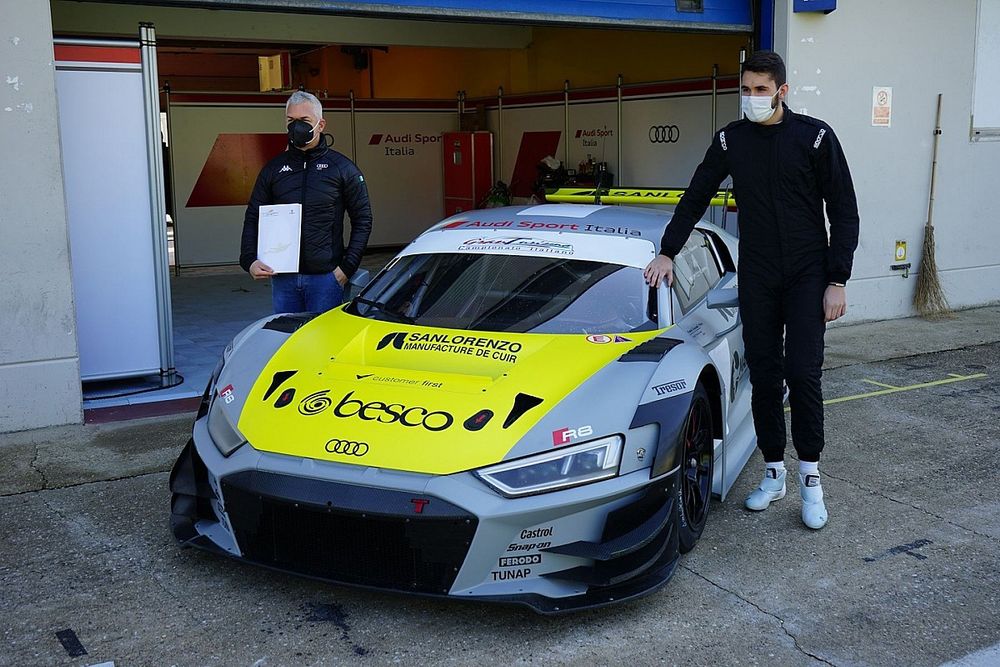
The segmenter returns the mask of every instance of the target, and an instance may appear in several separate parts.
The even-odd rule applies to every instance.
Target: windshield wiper
[[[377,310],[400,322],[411,324],[415,324],[415,319],[403,314],[389,310],[387,304],[377,301],[371,300],[358,296],[354,300],[358,303],[368,306]]]

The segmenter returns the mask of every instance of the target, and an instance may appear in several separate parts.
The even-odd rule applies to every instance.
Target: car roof
[[[658,249],[665,227],[672,216],[672,212],[638,207],[577,204],[540,204],[524,206],[515,206],[472,210],[454,215],[437,224],[425,233],[440,231],[461,231],[467,234],[471,231],[504,231],[531,232],[554,231],[600,237],[609,235],[646,239]]]

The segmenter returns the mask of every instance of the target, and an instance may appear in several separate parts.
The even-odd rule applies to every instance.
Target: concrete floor
[[[522,609],[408,598],[323,584],[176,547],[168,528],[167,470],[189,434],[191,415],[113,424],[53,428],[4,436],[0,454],[0,664],[233,665],[416,664],[614,664],[745,665],[934,665],[961,659],[965,665],[1000,665],[1000,376],[1000,306],[967,311],[951,322],[898,321],[832,329],[824,391],[831,402],[826,411],[828,442],[822,469],[832,521],[819,533],[801,526],[796,486],[766,513],[747,513],[740,502],[758,481],[760,458],[755,456],[725,503],[714,502],[705,535],[664,590],[637,602],[571,616],[545,619]],[[71,647],[88,653],[72,658],[56,633]]]

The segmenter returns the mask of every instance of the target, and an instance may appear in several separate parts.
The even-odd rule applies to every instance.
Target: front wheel
[[[700,537],[706,524],[709,509],[714,462],[714,444],[711,409],[707,393],[700,381],[696,386],[689,411],[682,432],[682,455],[681,478],[678,485],[677,520],[679,535],[679,549],[682,554],[692,550]]]

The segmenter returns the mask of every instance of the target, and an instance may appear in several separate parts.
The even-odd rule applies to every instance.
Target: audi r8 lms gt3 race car
[[[208,387],[189,440],[171,474],[172,528],[181,545],[198,547],[272,568],[346,584],[455,598],[523,603],[544,614],[593,607],[650,593],[669,580],[681,554],[693,548],[705,526],[712,492],[724,498],[755,446],[735,286],[736,241],[710,224],[700,224],[676,260],[674,286],[648,287],[642,270],[655,255],[669,214],[644,209],[569,204],[478,210],[447,219],[417,237],[347,304],[324,314],[289,314],[264,318],[241,332],[227,349]]]

